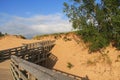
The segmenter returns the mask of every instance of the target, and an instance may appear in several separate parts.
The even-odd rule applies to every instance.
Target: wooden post
[[[36,79],[32,74],[28,73],[28,80],[36,80]]]

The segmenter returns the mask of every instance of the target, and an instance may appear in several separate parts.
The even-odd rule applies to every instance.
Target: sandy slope
[[[7,37],[0,38],[0,50],[2,50],[16,47],[20,46],[24,43],[30,43],[39,41],[37,40],[27,40],[19,38],[18,38],[15,36],[5,36]],[[0,80],[13,80],[11,75],[10,72],[10,60],[5,60],[4,62],[0,62]]]
[[[88,76],[90,80],[120,80],[120,58],[118,58],[120,54],[120,51],[114,50],[116,49],[110,46],[107,48],[104,55],[102,55],[98,52],[99,53],[88,54],[88,50],[85,46],[82,41],[78,39],[79,38],[75,36],[70,34],[71,35],[66,35],[71,39],[70,41],[66,41],[62,38],[64,38],[64,36],[61,37],[56,40],[56,44],[52,50],[51,52],[58,58],[58,60],[54,67],[54,68],[70,73],[83,77]],[[2,39],[0,39],[0,50],[5,49],[6,49],[22,45],[22,43],[29,43],[39,41],[37,40],[29,40],[19,39],[13,36],[9,36]],[[49,37],[45,37],[41,39],[43,40],[47,40],[55,38],[50,36]],[[70,63],[74,66],[71,69],[67,67],[69,62]],[[1,67],[8,66],[10,65],[7,64],[2,64],[2,66],[0,65]],[[105,53],[108,51],[109,51],[109,53]],[[6,62],[9,63],[9,62],[10,61]],[[78,43],[79,41],[79,45]]]
[[[116,49],[112,47],[108,47],[103,53],[108,53],[104,55],[102,55],[99,53],[88,54],[88,49],[86,48],[85,47],[82,41],[80,39],[80,43],[78,45],[76,41],[72,36],[72,40],[70,41],[65,41],[62,39],[60,39],[56,40],[56,44],[54,48],[52,49],[52,53],[58,57],[58,60],[55,66],[54,67],[54,68],[65,71],[66,72],[74,74],[79,76],[84,77],[87,75],[88,76],[90,80],[120,80],[120,58],[118,62],[117,60],[118,60],[117,58],[119,54],[120,56],[120,51],[114,50]],[[68,66],[68,62],[72,64],[74,66],[71,69],[66,66]],[[109,51],[109,53],[106,52]]]
[[[28,40],[15,37],[17,36],[8,35],[10,36],[6,36],[0,39],[0,50],[2,50],[16,47],[21,46],[22,46],[23,43],[31,43],[41,41],[39,40]],[[5,62],[1,62],[0,64],[0,68],[5,68],[6,69],[7,68],[8,70],[9,66],[9,62],[11,61],[7,60]]]
[[[2,38],[1,40],[0,38],[0,50],[11,48],[15,47],[22,46],[23,43],[31,43],[39,41],[40,40],[29,40],[18,38],[15,36],[10,35],[12,36],[7,36]]]

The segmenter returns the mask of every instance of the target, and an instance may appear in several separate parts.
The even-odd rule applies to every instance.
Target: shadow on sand
[[[90,80],[87,75],[85,77],[81,77],[81,80]]]
[[[53,68],[58,60],[58,58],[54,55],[51,53],[49,53],[48,58],[44,61],[43,61],[38,65],[40,65],[47,68],[52,69],[53,69]]]

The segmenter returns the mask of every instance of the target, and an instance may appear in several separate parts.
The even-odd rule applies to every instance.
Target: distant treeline
[[[17,38],[26,39],[26,37],[22,35],[13,35],[16,36]]]
[[[13,35],[16,36],[18,38],[26,39],[26,37],[22,35]],[[4,35],[1,31],[0,33],[0,37],[2,37],[6,35],[10,35],[8,33],[4,33]]]
[[[3,34],[4,33],[0,32],[0,37],[5,36],[3,35],[7,35],[7,33]]]

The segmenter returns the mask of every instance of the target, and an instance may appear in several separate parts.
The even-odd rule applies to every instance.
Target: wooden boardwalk
[[[10,70],[10,60],[6,60],[6,61],[0,63],[0,80],[13,80],[12,77]]]
[[[40,45],[43,45],[41,46],[45,48],[43,49],[48,49],[48,51],[52,48],[48,48],[50,47],[48,46],[52,44],[53,46],[54,41],[41,41],[43,42],[30,43],[29,45],[27,44],[23,44],[23,46],[21,46],[13,48],[0,51],[0,80],[13,80],[13,77],[10,70],[10,59],[11,55],[24,56],[24,54],[22,53],[29,52],[29,53],[32,52],[33,54],[34,56],[34,51],[38,50],[36,51],[41,50]]]
[[[0,69],[0,80],[13,80],[12,77],[11,73],[9,69]]]
[[[52,67],[55,63],[57,61],[57,57],[56,57],[48,51],[50,51],[54,46],[54,42],[56,41],[44,41],[40,42],[27,44],[23,44],[23,46],[18,47],[5,50],[0,51],[0,80],[87,80],[89,79],[84,79],[81,77],[58,70],[54,69],[53,71]],[[11,61],[9,60],[11,57]],[[48,65],[49,64],[51,65]]]

